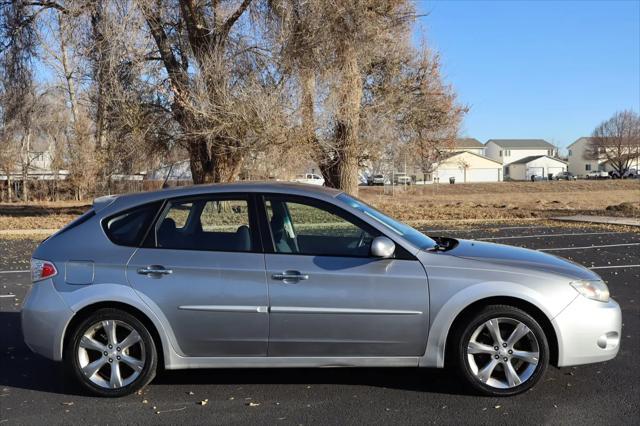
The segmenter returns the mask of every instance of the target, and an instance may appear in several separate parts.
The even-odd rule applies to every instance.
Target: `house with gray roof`
[[[614,169],[607,157],[617,157],[616,152],[622,153],[626,155],[630,155],[629,168],[631,169],[640,170],[640,153],[636,144],[631,144],[627,147],[623,148],[618,151],[618,147],[613,147],[608,156],[603,147],[602,153],[597,157],[588,154],[592,148],[592,137],[581,137],[567,147],[569,165],[567,170],[577,176],[586,176],[591,171],[597,170],[610,172]]]
[[[485,147],[481,142],[474,138],[459,138],[455,140],[455,147],[450,151],[454,152],[458,152],[463,151],[473,153],[471,154],[484,155]]]
[[[557,157],[558,152],[555,146],[543,139],[490,139],[485,144],[485,155],[490,158],[503,163],[504,167],[504,174],[505,178],[509,177],[509,165],[515,162],[528,157],[535,157],[546,156],[552,158]]]
[[[524,157],[505,166],[505,171],[508,171],[508,177],[512,180],[532,180],[532,178],[545,178],[554,177],[563,172],[567,171],[567,163],[557,158],[546,155],[536,155]]]

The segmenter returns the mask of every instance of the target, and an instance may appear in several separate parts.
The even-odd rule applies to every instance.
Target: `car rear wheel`
[[[533,387],[544,374],[549,363],[549,346],[544,332],[536,320],[524,311],[511,306],[501,305],[491,305],[483,308],[458,328],[455,334],[455,359],[458,372],[480,394],[495,396],[508,396],[521,393]]]
[[[100,309],[79,323],[74,329],[65,351],[65,359],[66,365],[84,388],[94,394],[102,396],[117,397],[133,393],[145,386],[154,378],[157,364],[157,353],[152,336],[142,322],[129,313],[116,309]]]

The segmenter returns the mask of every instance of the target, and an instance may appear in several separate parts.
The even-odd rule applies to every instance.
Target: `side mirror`
[[[374,238],[371,244],[371,255],[375,257],[384,258],[388,258],[392,257],[395,252],[395,244],[392,240],[387,237],[383,236],[379,236]]]

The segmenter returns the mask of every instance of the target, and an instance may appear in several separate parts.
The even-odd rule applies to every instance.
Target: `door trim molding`
[[[199,311],[216,312],[225,312],[248,313],[268,313],[268,306],[256,306],[234,305],[182,305],[177,308],[183,310]]]
[[[284,313],[307,314],[336,314],[359,315],[422,315],[423,311],[405,310],[372,309],[352,308],[336,308],[314,307],[302,307],[280,306],[273,306],[269,309],[271,313]]]
[[[303,314],[335,314],[358,315],[422,315],[423,311],[405,310],[372,309],[352,308],[339,308],[307,307],[275,306],[270,308],[266,306],[228,305],[182,305],[177,308],[183,310],[215,312],[257,313],[280,313]]]

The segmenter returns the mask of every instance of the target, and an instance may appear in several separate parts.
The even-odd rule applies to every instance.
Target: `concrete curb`
[[[640,219],[636,218],[606,216],[605,216],[574,215],[576,216],[554,217],[550,218],[557,221],[576,222],[580,222],[595,223],[615,225],[620,225],[629,226],[640,227]]]

